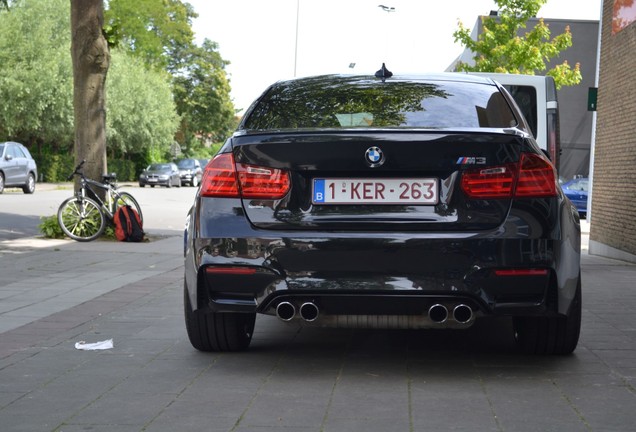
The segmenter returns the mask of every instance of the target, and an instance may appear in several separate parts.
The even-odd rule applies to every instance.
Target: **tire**
[[[102,234],[105,228],[105,221],[103,213],[96,202],[88,198],[79,199],[78,197],[71,197],[63,202],[58,210],[57,216],[58,222],[63,232],[73,240],[85,242],[94,240]]]
[[[143,184],[140,183],[139,186],[143,188],[144,187],[147,185]]]
[[[172,186],[172,180],[173,179],[169,178],[166,185],[167,188],[171,188]]]
[[[195,176],[194,176],[191,182],[191,186],[193,187],[197,187],[198,185],[198,178]]]
[[[516,344],[522,352],[528,354],[551,354],[566,355],[572,353],[578,344],[581,323],[582,309],[581,279],[579,275],[575,296],[572,302],[568,316],[546,317],[531,317],[515,318],[513,322]]]
[[[123,205],[130,205],[138,214],[143,225],[143,216],[141,208],[137,201],[130,193],[126,192],[119,192],[119,196],[116,203],[115,210],[119,207]],[[114,216],[114,211],[113,214]]]
[[[35,179],[34,174],[30,173],[28,176],[26,184],[22,187],[24,193],[27,194],[33,194],[35,190]]]
[[[5,181],[4,174],[0,172],[0,194],[2,194],[4,190],[5,186]]]
[[[206,352],[222,352],[241,351],[247,349],[251,341],[255,323],[256,313],[220,313],[197,311],[193,311],[186,288],[184,283],[184,310],[186,330],[192,346],[198,350]]]

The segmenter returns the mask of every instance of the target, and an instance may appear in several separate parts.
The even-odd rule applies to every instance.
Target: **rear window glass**
[[[518,125],[513,113],[496,86],[474,83],[435,81],[382,81],[373,79],[344,77],[319,77],[276,84],[257,102],[242,125],[245,130],[261,130],[311,128],[505,128]]]
[[[195,161],[191,159],[186,159],[178,162],[177,165],[180,168],[185,169],[194,168],[195,166]]]

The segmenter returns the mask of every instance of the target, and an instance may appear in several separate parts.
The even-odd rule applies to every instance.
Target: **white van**
[[[548,76],[496,73],[470,72],[470,74],[488,77],[504,86],[514,98],[525,117],[539,146],[547,153],[558,171],[560,155],[560,138],[557,93],[554,78]]]

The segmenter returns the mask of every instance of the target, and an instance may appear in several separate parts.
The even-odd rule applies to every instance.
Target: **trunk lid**
[[[491,229],[498,226],[506,219],[513,198],[470,198],[461,190],[462,172],[468,170],[482,170],[518,162],[524,138],[506,130],[496,129],[481,129],[468,131],[324,131],[238,134],[231,139],[235,163],[286,170],[290,175],[291,188],[283,199],[243,199],[244,213],[253,226],[262,229],[318,231],[323,230],[368,231],[469,231]],[[333,196],[335,183],[340,202],[332,203],[317,201],[314,188],[326,187]],[[433,190],[432,202],[417,199]],[[404,197],[414,202],[402,202]]]

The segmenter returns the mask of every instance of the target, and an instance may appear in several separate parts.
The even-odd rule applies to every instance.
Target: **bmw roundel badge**
[[[384,154],[379,147],[374,146],[367,149],[365,155],[365,160],[369,163],[370,167],[376,167],[380,166],[384,163],[385,159]]]

